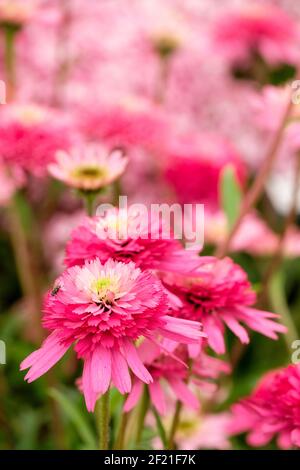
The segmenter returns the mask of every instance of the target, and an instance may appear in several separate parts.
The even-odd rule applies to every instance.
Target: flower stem
[[[166,433],[160,417],[155,407],[153,405],[152,409],[154,416],[156,420],[157,428],[162,442],[164,449],[166,449],[168,444],[167,439]]]
[[[137,421],[137,426],[136,437],[135,442],[137,447],[139,446],[141,442],[142,434],[144,427],[145,420],[149,405],[150,400],[148,390],[146,385],[145,384],[144,389],[144,390],[141,401],[139,405]]]
[[[106,393],[101,396],[97,403],[96,408],[96,417],[98,426],[99,434],[99,450],[109,450],[109,435],[110,413],[110,389]]]
[[[124,449],[125,436],[127,424],[128,423],[129,413],[124,413],[123,411],[121,418],[120,424],[119,426],[118,433],[114,447],[115,450],[120,450]]]
[[[4,60],[6,76],[7,94],[7,101],[10,102],[14,99],[16,80],[15,73],[15,38],[18,30],[13,26],[8,24],[4,26]]]
[[[244,218],[253,208],[259,199],[263,191],[267,179],[270,173],[277,156],[278,151],[284,134],[285,128],[293,107],[291,96],[289,96],[287,105],[281,119],[281,121],[265,157],[261,167],[252,185],[248,191],[245,197],[241,208],[240,213],[228,235],[222,244],[217,249],[215,255],[220,258],[225,257],[230,250],[231,244]]]
[[[182,403],[178,400],[177,399],[175,411],[172,422],[168,442],[168,450],[173,450],[175,447],[175,443],[174,441],[177,429],[180,423],[180,418],[182,407]]]

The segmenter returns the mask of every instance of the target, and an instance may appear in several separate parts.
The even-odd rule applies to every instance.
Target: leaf
[[[93,449],[97,449],[97,444],[93,432],[88,424],[85,419],[80,410],[78,410],[72,401],[64,394],[57,389],[51,388],[49,391],[49,395],[58,402],[62,409],[65,414],[76,428],[84,444],[85,448]]]
[[[232,164],[228,164],[230,165],[226,165],[222,172],[220,180],[220,186],[221,204],[227,218],[229,229],[233,226],[239,214],[241,205],[242,197],[242,193],[240,185],[237,179],[236,172]]]

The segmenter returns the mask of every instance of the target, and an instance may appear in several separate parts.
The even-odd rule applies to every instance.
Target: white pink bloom
[[[74,188],[86,191],[97,191],[107,186],[121,176],[125,169],[127,164],[127,160],[122,150],[118,149],[110,151],[104,147],[91,145],[83,148],[75,148],[69,153],[62,151],[58,151],[56,155],[56,162],[48,166],[49,173],[55,178]]]
[[[31,368],[25,378],[31,382],[47,372],[64,354],[73,342],[78,357],[84,360],[82,386],[88,410],[93,410],[98,396],[106,392],[112,381],[121,393],[129,393],[131,389],[131,380],[129,369],[145,383],[150,383],[154,380],[140,358],[134,343],[143,336],[154,342],[157,335],[187,344],[197,344],[202,336],[199,323],[174,318],[168,315],[170,308],[168,298],[159,280],[149,272],[143,272],[132,263],[126,264],[110,260],[104,265],[97,259],[86,263],[81,267],[77,266],[67,269],[56,282],[52,291],[48,293],[44,307],[44,326],[52,332],[44,342],[41,348],[31,354],[21,364],[21,370]]]

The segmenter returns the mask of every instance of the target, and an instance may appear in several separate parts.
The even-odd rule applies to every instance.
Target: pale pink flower
[[[252,308],[256,301],[256,294],[252,289],[249,281],[246,272],[229,258],[221,260],[217,259],[201,266],[197,272],[187,276],[183,276],[170,273],[161,275],[165,286],[182,301],[183,305],[176,313],[184,318],[201,321],[204,331],[208,337],[208,345],[219,354],[223,354],[225,350],[224,334],[226,325],[243,343],[249,343],[249,335],[242,323],[249,328],[273,339],[277,339],[277,332],[286,333],[286,328],[273,320],[279,318],[276,314]]]
[[[110,209],[104,215],[88,219],[72,232],[71,238],[66,247],[66,258],[65,263],[68,267],[78,264],[82,265],[87,259],[91,260],[97,257],[103,262],[111,258],[124,262],[133,261],[143,269],[151,269],[165,271],[189,272],[196,268],[208,258],[198,256],[197,252],[193,250],[185,250],[179,241],[175,239],[172,231],[157,218],[146,214],[133,211],[129,209]]]
[[[273,253],[276,249],[278,242],[278,237],[268,226],[265,222],[257,213],[253,212],[246,215],[243,220],[240,227],[232,241],[231,248],[231,252],[243,251],[256,256],[267,256]],[[224,240],[228,233],[228,225],[226,216],[222,211],[214,212],[207,211],[205,215],[205,239],[207,244],[219,245]]]
[[[231,417],[229,413],[221,413],[213,414],[197,413],[186,409],[184,413],[181,416],[181,420],[176,433],[176,443],[179,450],[226,450],[231,449],[231,444],[229,438],[228,427]],[[159,438],[154,439],[154,449],[162,449],[162,444]],[[171,425],[173,414],[166,419],[167,424]]]
[[[0,0],[0,23],[10,25],[21,26],[25,23],[29,21],[34,15],[38,6],[38,0]]]
[[[279,448],[287,449],[300,446],[300,370],[299,365],[291,365],[286,368],[268,373],[264,376],[251,396],[243,400],[232,407],[232,417],[229,428],[230,434],[248,433],[247,441],[250,446],[263,446],[276,436]]]
[[[151,374],[154,381],[149,384],[149,391],[152,404],[156,409],[160,415],[165,415],[168,409],[169,389],[175,397],[186,406],[195,410],[199,409],[199,397],[194,393],[194,389],[204,392],[206,391],[210,394],[215,391],[216,385],[209,380],[215,379],[222,373],[230,373],[230,366],[224,362],[218,359],[211,357],[202,352],[193,362],[190,373],[187,365],[189,358],[186,347],[177,347],[171,355],[162,350],[158,345],[152,344],[147,340],[139,347],[139,353]],[[143,392],[143,382],[135,377],[133,387],[124,405],[124,411],[128,412],[137,404]],[[166,391],[165,385],[169,385]]]
[[[115,149],[110,151],[104,147],[91,145],[83,148],[75,148],[69,153],[62,151],[58,151],[56,155],[56,162],[48,166],[49,173],[55,178],[74,188],[86,191],[97,191],[107,186],[121,176],[125,169],[127,164],[127,159],[121,149]]]
[[[143,337],[153,341],[157,335],[187,344],[197,344],[203,335],[198,322],[192,322],[168,316],[170,305],[166,294],[159,280],[149,272],[143,272],[132,263],[125,264],[110,260],[103,265],[97,260],[85,263],[83,267],[76,266],[68,269],[56,282],[52,291],[47,295],[44,307],[44,326],[52,332],[44,342],[41,348],[32,354],[20,364],[22,370],[30,368],[25,378],[31,382],[47,372],[65,353],[72,343],[75,343],[75,350],[78,357],[84,360],[82,386],[88,410],[93,411],[98,396],[106,392],[112,381],[121,393],[129,393],[131,389],[131,378],[128,368],[145,383],[151,383],[153,379],[141,360],[135,346],[135,341]]]

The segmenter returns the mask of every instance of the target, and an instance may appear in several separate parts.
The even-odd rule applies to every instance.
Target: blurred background
[[[220,378],[213,400],[206,401],[199,416],[187,416],[180,433],[182,447],[249,449],[244,435],[231,438],[226,434],[223,424],[232,403],[249,394],[263,373],[291,362],[294,341],[300,338],[300,262],[299,194],[300,108],[296,103],[286,116],[284,111],[291,101],[291,83],[298,78],[300,62],[300,4],[294,1],[212,0],[0,0],[0,79],[6,83],[6,104],[0,104],[0,339],[6,344],[6,364],[0,365],[0,449],[96,449],[94,417],[86,411],[81,394],[74,384],[81,371],[71,352],[67,354],[52,373],[28,386],[18,365],[41,341],[41,298],[63,267],[64,248],[71,231],[83,218],[83,209],[77,196],[47,175],[47,166],[57,151],[85,142],[101,142],[126,149],[130,162],[117,190],[132,202],[150,204],[156,202],[205,203],[205,243],[202,254],[211,254],[225,241],[247,189],[258,177],[266,159],[273,151],[274,157],[263,179],[262,190],[254,207],[247,212],[230,245],[231,257],[246,270],[263,306],[280,314],[290,331],[275,342],[253,333],[251,343],[246,349],[238,346],[229,333],[226,339],[230,352],[224,359],[232,363],[233,374]],[[112,430],[116,430],[122,402],[115,391],[112,398]],[[156,446],[151,419],[141,441],[144,448]],[[297,102],[297,85],[292,91]],[[267,446],[276,449],[275,442]]]

